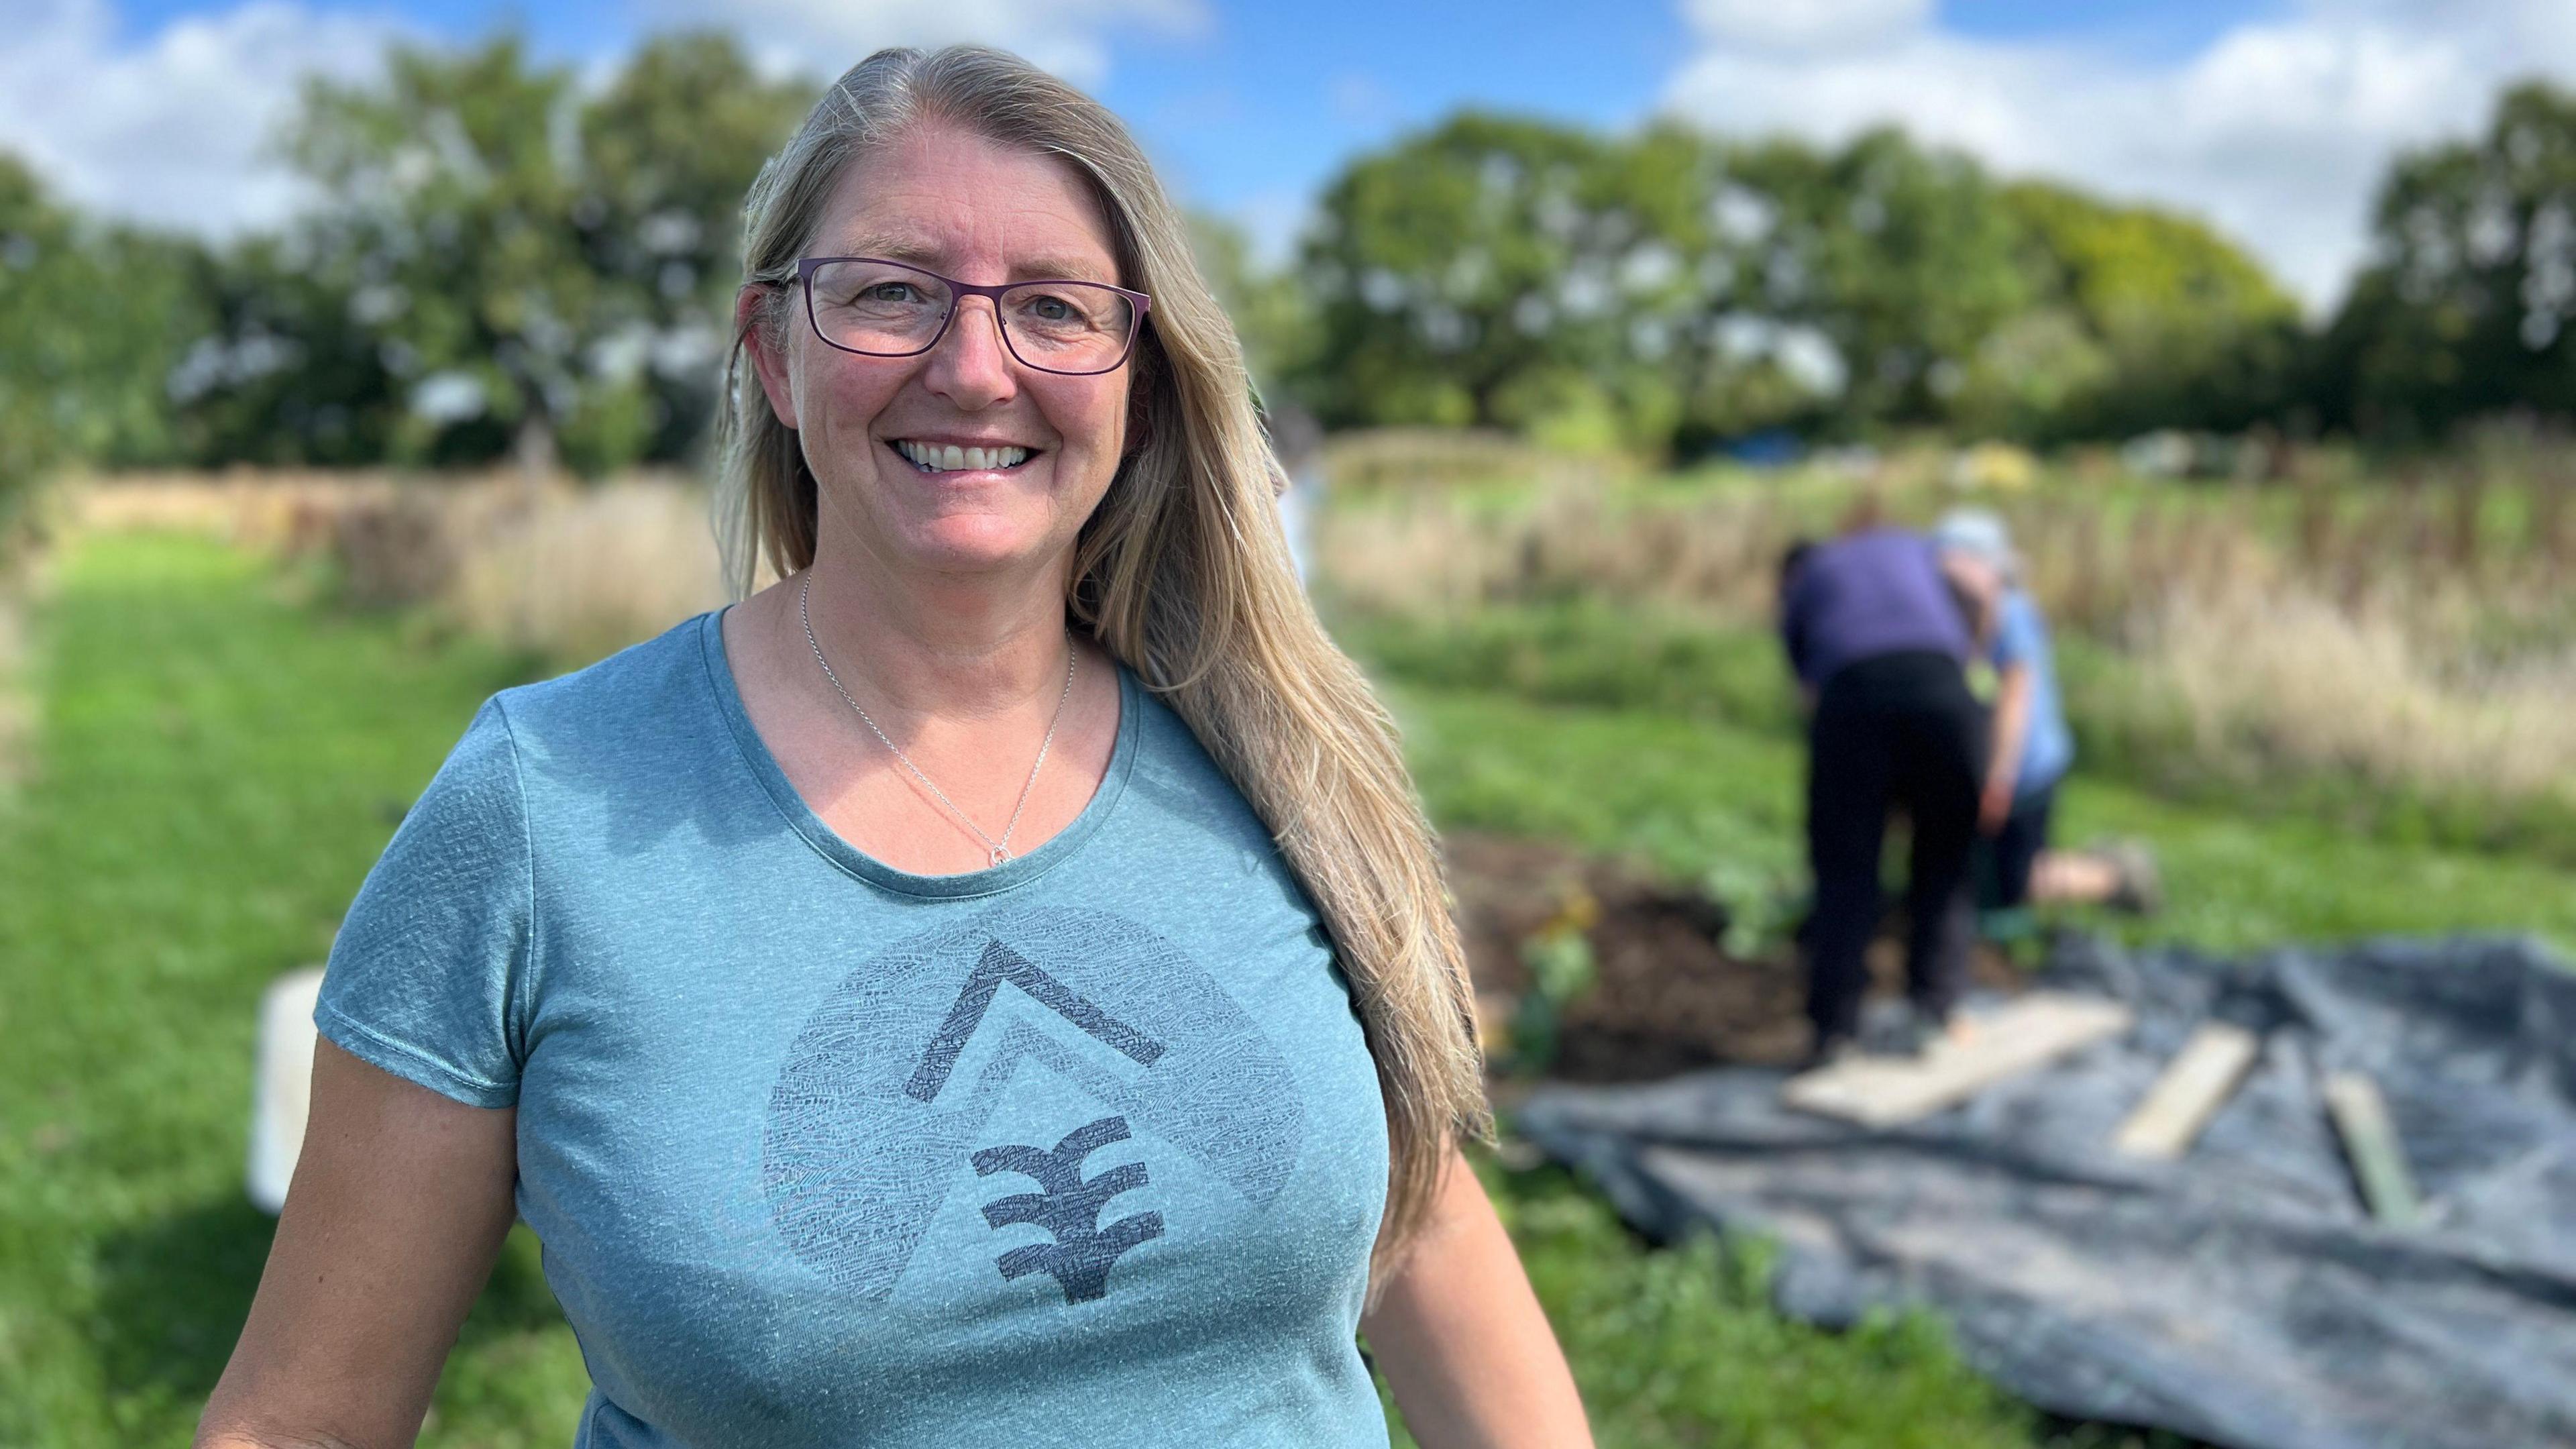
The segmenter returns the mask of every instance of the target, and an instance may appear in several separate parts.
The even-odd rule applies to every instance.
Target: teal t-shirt
[[[1388,1177],[1388,1137],[1374,1064],[1326,934],[1267,831],[1183,723],[1122,667],[1118,737],[1104,781],[1077,820],[1023,857],[963,876],[910,875],[853,849],[805,806],[750,725],[711,611],[590,668],[487,701],[366,880],[334,944],[315,1016],[320,1032],[361,1059],[462,1102],[517,1109],[517,1201],[594,1379],[576,1445],[992,1449],[996,1446],[1385,1446],[1388,1430],[1354,1337]]]

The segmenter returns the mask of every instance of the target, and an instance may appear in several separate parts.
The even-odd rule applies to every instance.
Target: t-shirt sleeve
[[[496,697],[483,706],[366,877],[331,948],[314,1016],[319,1033],[360,1059],[460,1102],[492,1109],[515,1105],[525,1052],[526,996],[533,941],[533,861],[518,759],[503,706]]]
[[[2027,599],[2016,594],[2005,596],[1999,612],[1998,625],[1991,649],[1991,662],[1999,669],[2033,662],[2041,647],[2041,639],[2035,610]]]

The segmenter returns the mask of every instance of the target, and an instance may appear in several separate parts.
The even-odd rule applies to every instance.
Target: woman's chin
[[[942,572],[977,573],[1006,573],[1038,562],[1048,551],[1043,534],[1001,519],[976,516],[954,516],[933,520],[911,531],[901,552],[926,568]]]

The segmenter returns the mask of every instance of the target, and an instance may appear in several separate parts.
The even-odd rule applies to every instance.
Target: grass
[[[266,1255],[271,1225],[242,1194],[256,1000],[276,973],[320,959],[357,883],[479,699],[517,675],[511,660],[467,644],[414,648],[385,625],[344,621],[296,604],[258,565],[205,542],[169,537],[98,538],[70,554],[43,615],[32,681],[43,709],[34,773],[0,827],[0,1170],[0,1445],[183,1445],[229,1354]],[[514,1237],[453,1358],[427,1443],[499,1446],[566,1444],[587,1379],[523,1230]]]
[[[275,973],[322,957],[339,910],[482,696],[525,675],[527,664],[493,649],[321,610],[264,566],[207,541],[105,534],[78,542],[41,617],[33,678],[44,717],[33,774],[0,829],[0,1189],[0,1444],[36,1448],[184,1444],[239,1331],[271,1232],[241,1194],[255,1001]],[[1930,1318],[1891,1315],[1839,1336],[1781,1320],[1766,1307],[1759,1255],[1639,1246],[1602,1203],[1554,1171],[1512,1172],[1480,1162],[1587,1395],[1603,1446],[2015,1446],[2117,1442],[2104,1430],[2052,1426],[1973,1376]],[[1677,714],[1533,703],[1488,691],[1412,688],[1398,694],[1425,787],[1445,821],[1568,835],[1594,848],[1642,849],[1675,869],[1778,871],[1794,864],[1795,743],[1778,731]],[[2183,929],[2219,944],[2358,930],[2513,924],[2576,935],[2576,885],[2563,873],[2171,808],[2128,792],[2083,788],[2068,804],[2076,829],[2133,829],[2165,844]],[[424,1445],[565,1444],[588,1379],[522,1228],[475,1308],[440,1385]]]

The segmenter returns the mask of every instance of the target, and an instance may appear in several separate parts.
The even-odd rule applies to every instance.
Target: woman
[[[2031,930],[2028,907],[2034,903],[2105,904],[2146,912],[2156,906],[2161,887],[2152,854],[2141,844],[2117,841],[2088,851],[2057,850],[2048,845],[2057,788],[2074,763],[2075,741],[2062,707],[2048,625],[2022,584],[2020,562],[2001,517],[1982,509],[1956,509],[1943,516],[1932,533],[1946,573],[1970,601],[1983,626],[1978,648],[1994,675],[1989,748],[1978,805],[1980,835],[1975,862],[1976,897],[1986,935],[2005,940]]]
[[[1098,104],[1003,53],[881,51],[840,79],[752,190],[725,484],[737,592],[764,560],[779,582],[594,667],[489,701],[364,886],[337,940],[320,1002],[312,1126],[260,1291],[198,1443],[407,1443],[515,1208],[534,1228],[595,1380],[578,1444],[1383,1444],[1386,1430],[1352,1332],[1363,1330],[1425,1445],[1588,1444],[1572,1382],[1495,1215],[1453,1144],[1487,1128],[1465,980],[1428,833],[1381,711],[1317,626],[1288,565],[1236,339],[1191,264],[1180,220],[1126,131]]]
[[[1810,1066],[1826,1065],[1859,1041],[1868,979],[1865,955],[1882,917],[1881,856],[1887,817],[1895,805],[1911,817],[1906,959],[1910,1013],[1897,1035],[1920,1047],[1936,1030],[1962,1040],[1971,1028],[1955,1009],[1965,973],[1973,923],[1965,887],[1975,827],[1983,725],[1963,674],[1971,639],[1932,543],[1915,532],[1870,524],[1823,544],[1794,544],[1781,564],[1779,619],[1782,642],[1808,715],[1807,833],[1815,899],[1802,933],[1809,976]]]

